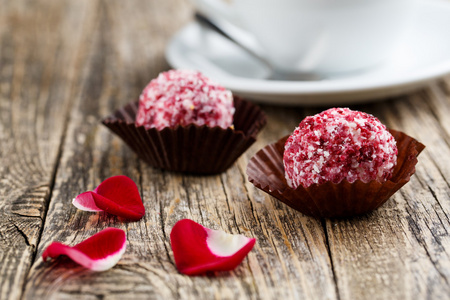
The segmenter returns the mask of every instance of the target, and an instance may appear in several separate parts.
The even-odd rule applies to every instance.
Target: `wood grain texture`
[[[113,136],[97,121],[133,97],[123,94],[131,88],[125,77],[134,72],[127,72],[127,66],[118,67],[124,59],[115,41],[124,37],[109,38],[119,31],[112,17],[119,11],[130,9],[130,18],[144,12],[108,3],[107,9],[101,6],[92,8],[92,17],[97,23],[90,40],[86,68],[88,76],[82,84],[71,114],[60,165],[38,253],[54,239],[69,243],[76,243],[107,226],[116,226],[125,229],[128,235],[128,250],[118,266],[108,273],[85,275],[84,269],[76,268],[67,273],[67,262],[52,264],[52,272],[38,257],[29,277],[24,297],[31,299],[39,297],[95,297],[103,295],[113,298],[127,297],[158,298],[211,298],[220,296],[229,299],[263,297],[273,298],[279,295],[294,298],[298,296],[319,298],[336,299],[336,294],[324,234],[320,221],[299,217],[293,224],[287,221],[297,214],[265,195],[249,195],[248,189],[254,193],[252,186],[246,184],[245,169],[246,163],[251,154],[265,142],[260,142],[244,160],[223,175],[206,177],[188,176],[155,170],[140,162],[118,138]],[[191,218],[211,228],[222,228],[232,233],[241,233],[258,238],[258,244],[241,268],[231,273],[218,274],[218,278],[212,277],[198,277],[190,278],[179,274],[175,267],[168,237],[173,224],[183,218]],[[77,194],[85,190],[91,190],[105,178],[116,174],[125,174],[139,183],[147,213],[141,222],[122,224],[116,219],[107,215],[82,212],[70,205],[70,200]],[[135,59],[140,60],[137,65],[161,58],[145,53],[146,49],[137,47],[132,49]],[[283,121],[285,110],[281,110],[277,115],[286,132],[298,121],[294,117],[289,125]],[[81,285],[80,277],[97,278],[87,286]],[[305,245],[305,240],[314,247]]]
[[[35,255],[47,208],[48,201],[54,181],[54,175],[59,160],[60,148],[67,123],[67,117],[73,81],[71,69],[75,67],[77,60],[76,52],[79,45],[79,35],[75,31],[71,36],[67,35],[71,28],[79,27],[82,20],[77,14],[83,9],[77,3],[17,1],[11,2],[2,1],[0,5],[0,169],[0,256],[1,260],[0,275],[0,299],[16,299],[20,297],[23,284]],[[55,27],[60,27],[61,31],[56,31]],[[63,14],[66,19],[61,21]]]
[[[100,124],[101,119],[126,103],[135,100],[148,81],[167,68],[163,53],[169,37],[191,18],[192,8],[188,0],[120,0],[10,1],[0,0],[0,262],[0,299],[353,299],[447,299],[450,294],[450,118],[450,76],[423,90],[403,97],[351,107],[374,114],[390,127],[406,132],[426,145],[411,181],[378,210],[365,216],[355,218],[318,220],[301,214],[254,187],[246,178],[247,161],[261,148],[290,133],[300,120],[325,108],[286,108],[264,105],[269,121],[255,144],[226,172],[215,176],[191,176],[154,169],[144,163],[119,139]],[[257,238],[257,243],[243,263],[234,271],[191,277],[179,274],[175,267],[169,237],[172,226],[182,218],[190,218],[208,227]],[[41,253],[53,241],[75,244],[110,225],[127,231],[127,252],[113,269],[99,273],[91,272],[64,258],[48,263],[42,262]],[[127,175],[137,183],[146,209],[146,215],[140,221],[128,223],[106,214],[79,211],[71,203],[73,197],[82,192],[93,189],[105,178],[120,174]]]
[[[334,265],[338,279],[338,288],[342,298],[351,299],[357,297],[369,299],[446,299],[450,295],[449,276],[449,262],[448,258],[450,242],[448,233],[449,225],[449,186],[445,176],[450,166],[438,162],[448,161],[448,136],[436,119],[437,110],[448,111],[449,95],[444,93],[431,97],[430,93],[437,88],[438,84],[434,84],[428,89],[405,98],[378,104],[373,111],[376,115],[382,114],[385,124],[390,127],[399,129],[410,134],[428,146],[419,159],[416,175],[412,177],[410,182],[391,198],[385,205],[375,212],[367,216],[344,221],[334,220],[327,221],[327,226]]]

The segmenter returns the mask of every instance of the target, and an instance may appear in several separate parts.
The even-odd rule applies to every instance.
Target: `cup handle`
[[[194,5],[199,12],[209,17],[223,21],[226,21],[238,27],[242,27],[238,23],[236,15],[233,10],[231,5],[227,4],[223,1],[217,0],[193,0]]]

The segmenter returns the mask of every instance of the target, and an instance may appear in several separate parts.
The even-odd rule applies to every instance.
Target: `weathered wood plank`
[[[128,101],[133,92],[135,98],[147,81],[167,66],[156,67],[166,40],[158,41],[157,33],[145,38],[147,45],[155,45],[155,51],[132,42],[139,37],[129,26],[139,26],[153,19],[148,28],[164,26],[164,22],[147,16],[151,9],[109,1],[107,7],[100,5],[95,9],[96,26],[89,44],[90,59],[86,69],[86,77],[82,84],[71,116],[63,153],[38,254],[54,239],[74,244],[106,226],[114,226],[126,229],[128,234],[128,250],[117,267],[103,274],[90,274],[80,268],[67,269],[74,266],[66,261],[46,265],[37,257],[26,287],[25,298],[50,297],[98,297],[171,298],[273,298],[279,296],[336,299],[334,281],[321,222],[300,215],[256,190],[247,182],[245,172],[247,161],[257,149],[278,137],[280,130],[286,134],[297,122],[297,112],[286,122],[287,109],[272,108],[271,123],[280,125],[279,131],[266,130],[259,141],[233,168],[223,175],[204,177],[187,176],[155,170],[140,162],[123,143],[100,126],[98,121],[115,108]],[[258,244],[243,265],[234,272],[221,274],[211,277],[188,277],[180,275],[175,268],[169,240],[169,233],[174,223],[183,218],[191,218],[207,226],[257,237]],[[122,224],[112,217],[77,211],[70,203],[71,198],[82,191],[94,188],[103,178],[124,173],[140,184],[147,213],[144,220],[134,223]],[[140,76],[148,76],[149,70],[142,71],[142,65],[151,65],[153,74],[143,81]],[[119,11],[122,18],[135,20],[127,23],[115,22]],[[168,32],[157,32],[165,37],[170,36]],[[124,62],[139,61],[130,66]],[[172,31],[176,28],[167,26],[165,30]],[[145,2],[152,7],[154,2]],[[131,50],[134,58],[128,57]]]
[[[36,252],[58,161],[61,142],[67,122],[67,114],[71,104],[70,94],[73,82],[73,70],[78,62],[76,54],[79,36],[78,28],[83,22],[82,14],[83,6],[76,2],[58,1],[53,3],[40,1],[1,1],[0,6],[0,168],[0,279],[0,299],[18,299]]]
[[[326,108],[293,109],[263,106],[268,115],[268,124],[256,143],[224,174],[209,177],[189,176],[157,170],[145,165],[117,138],[100,125],[100,119],[128,101],[136,99],[144,85],[158,73],[168,67],[162,55],[169,37],[190,18],[191,6],[186,0],[156,1],[85,0],[52,2],[12,1],[6,5],[0,0],[0,20],[7,20],[8,27],[0,26],[0,179],[0,193],[6,200],[0,200],[2,278],[0,298],[50,299],[162,299],[178,298],[189,299],[276,299],[446,299],[450,293],[449,217],[450,209],[450,168],[449,77],[423,91],[387,102],[359,105],[354,108],[375,114],[387,125],[404,131],[426,144],[427,148],[419,158],[416,174],[407,185],[380,209],[366,216],[342,220],[318,220],[302,215],[255,188],[247,180],[245,171],[248,160],[260,148],[291,132],[304,116],[316,113]],[[207,226],[258,238],[255,248],[235,271],[198,277],[182,276],[175,268],[169,238],[171,227],[181,218],[190,218]],[[90,272],[66,259],[46,264],[40,257],[44,248],[53,240],[74,244],[108,226],[119,227],[127,231],[128,247],[123,258],[115,268],[103,273]],[[146,208],[146,216],[140,222],[126,223],[103,213],[81,212],[71,205],[71,199],[81,192],[92,189],[107,177],[119,174],[130,176],[138,185]]]
[[[380,114],[388,126],[401,130],[415,137],[427,146],[426,150],[420,155],[416,173],[408,184],[397,193],[382,207],[375,212],[366,216],[347,220],[327,220],[327,229],[334,266],[338,280],[338,288],[341,299],[446,299],[450,294],[450,262],[449,213],[449,199],[450,191],[448,180],[450,169],[448,163],[442,165],[442,161],[448,161],[449,149],[449,135],[445,132],[446,122],[443,117],[450,104],[450,98],[441,85],[433,84],[431,88],[404,98],[379,104],[374,109],[374,114]],[[441,123],[436,120],[435,115],[440,116]]]

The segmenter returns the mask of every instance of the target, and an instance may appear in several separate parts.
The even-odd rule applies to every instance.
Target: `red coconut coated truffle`
[[[296,188],[300,185],[307,187],[313,184],[320,184],[330,181],[337,184],[345,179],[351,183],[357,180],[365,182],[376,180],[383,182],[392,176],[393,169],[396,164],[398,152],[395,139],[378,119],[369,114],[344,108],[331,108],[319,114],[305,118],[286,141],[283,159],[287,183],[292,188]]]
[[[166,127],[174,127],[178,125],[186,126],[184,125],[194,124],[199,126],[206,125],[210,127],[218,126],[225,129],[231,126],[233,122],[234,107],[232,93],[228,90],[212,81],[208,78],[197,71],[181,70],[169,70],[171,71],[161,73],[157,78],[152,80],[145,88],[139,98],[139,107],[136,119],[136,126],[145,126],[146,129],[153,128],[160,130]]]

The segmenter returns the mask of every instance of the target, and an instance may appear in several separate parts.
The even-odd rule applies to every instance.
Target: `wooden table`
[[[206,177],[182,175],[155,169],[145,164],[119,139],[99,123],[102,118],[129,101],[136,99],[147,82],[168,67],[163,55],[165,45],[173,33],[192,18],[192,7],[186,0],[106,1],[94,0],[0,1],[0,299],[213,299],[449,299],[450,290],[450,77],[445,78],[411,94],[353,108],[374,114],[389,127],[406,132],[426,145],[411,181],[378,210],[365,216],[348,219],[316,219],[303,215],[257,189],[247,181],[245,172],[247,163],[257,150],[287,134],[307,115],[319,112],[325,108],[287,108],[263,105],[269,121],[255,144],[224,174]],[[190,218],[206,226],[257,238],[257,244],[244,261],[235,271],[197,277],[184,276],[177,272],[168,236],[173,225],[182,218]],[[127,231],[127,252],[114,268],[102,273],[90,272],[67,259],[44,264],[41,257],[44,248],[53,241],[75,244],[110,225]],[[91,190],[107,177],[120,174],[127,175],[138,184],[146,209],[146,216],[138,222],[122,223],[114,216],[77,210],[71,203],[72,198],[84,191]]]

